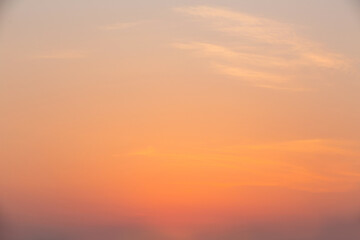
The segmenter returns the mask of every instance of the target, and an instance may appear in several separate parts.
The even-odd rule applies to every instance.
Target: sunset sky
[[[175,0],[128,1],[102,0],[6,0],[0,6],[0,232],[5,240],[360,240],[360,5],[354,0]]]

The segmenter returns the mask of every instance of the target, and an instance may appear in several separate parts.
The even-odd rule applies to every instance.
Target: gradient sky
[[[356,240],[360,238],[360,82],[360,6],[356,1],[320,0],[258,0],[246,1],[224,0],[154,0],[150,1],[78,0],[9,0],[0,6],[0,229],[8,240],[306,240]]]

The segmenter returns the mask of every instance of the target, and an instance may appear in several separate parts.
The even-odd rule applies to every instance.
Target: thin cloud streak
[[[287,81],[288,79],[282,76],[277,75],[259,71],[243,68],[232,67],[230,66],[217,64],[216,67],[219,71],[220,72],[230,76],[239,77],[241,80],[246,81],[257,82],[261,83],[262,82],[279,83],[283,83]]]
[[[199,42],[177,43],[173,44],[173,47],[184,50],[189,50],[208,58],[210,62],[215,62],[214,67],[217,71],[225,75],[236,77],[248,82],[253,82],[252,86],[279,90],[302,91],[309,88],[300,86],[292,86],[302,78],[309,78],[306,69],[314,69],[317,71],[323,71],[320,69],[332,69],[338,71],[347,71],[350,67],[350,61],[344,56],[325,50],[320,44],[302,37],[298,36],[293,25],[284,23],[270,19],[255,16],[222,8],[202,6],[191,7],[175,8],[175,11],[188,15],[198,17],[204,20],[205,24],[213,30],[219,32],[226,34],[233,40],[234,38],[238,40],[238,46],[224,42],[220,44],[215,44],[208,41]],[[282,85],[277,85],[269,84],[269,81],[275,83],[282,82]]]
[[[197,51],[200,55],[211,56],[216,56],[226,58],[231,58],[238,57],[238,53],[230,49],[223,46],[208,43],[202,42],[192,42],[190,43],[175,43],[171,45],[174,47],[180,49]]]
[[[271,85],[262,84],[259,84],[255,85],[256,87],[268,89],[278,90],[294,92],[306,92],[313,91],[313,90],[308,88],[292,87],[283,87]]]
[[[203,173],[212,168],[216,167],[220,173],[213,173],[210,171],[207,176],[212,176],[208,179],[205,179],[203,184],[221,187],[254,186],[276,186],[311,192],[345,192],[356,188],[360,182],[360,169],[357,168],[354,160],[360,156],[360,151],[357,150],[360,145],[360,143],[328,139],[307,139],[295,141],[278,142],[254,145],[250,145],[228,146],[216,148],[211,151],[194,150],[180,153],[175,150],[157,149],[153,147],[149,147],[130,154],[130,156],[136,156],[156,160],[154,164],[159,164],[166,169],[166,163],[171,159],[171,167],[175,166],[196,169]],[[321,169],[314,167],[312,162],[305,160],[314,155],[317,156],[327,157],[329,162],[322,165]],[[341,162],[337,159],[341,155]],[[287,179],[286,183],[283,179]],[[336,165],[335,169],[332,167]]]

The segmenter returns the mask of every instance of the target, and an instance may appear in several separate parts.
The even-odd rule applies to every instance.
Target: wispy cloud
[[[359,145],[359,143],[355,142],[341,140],[325,139],[303,139],[305,140],[300,140],[270,143],[254,145],[244,145],[231,147],[228,149],[238,149],[265,150],[273,150],[285,152],[315,153],[324,154],[337,154],[345,156],[360,156],[360,151],[356,149]]]
[[[201,55],[215,56],[220,57],[229,58],[233,58],[238,56],[238,53],[230,49],[223,46],[212,44],[201,42],[192,42],[190,43],[175,43],[174,42],[173,47],[180,49],[187,50],[192,50],[197,52]]]
[[[207,57],[211,63],[215,62],[214,66],[216,70],[225,75],[243,80],[249,82],[253,82],[253,86],[261,87],[280,90],[293,90],[306,89],[303,87],[299,86],[298,79],[307,77],[306,73],[308,69],[316,69],[320,71],[323,69],[331,69],[339,71],[347,70],[350,67],[349,60],[345,57],[327,50],[320,44],[316,42],[300,36],[293,25],[270,19],[230,10],[225,8],[202,6],[194,6],[190,7],[176,8],[177,12],[203,19],[207,27],[215,31],[228,35],[230,40],[215,44],[208,40],[201,42],[174,43],[173,46],[179,49],[190,50]],[[238,44],[234,44],[234,40],[238,40]],[[273,85],[268,83],[273,81]]]
[[[135,156],[152,159],[154,164],[159,164],[161,167],[166,169],[168,163],[172,167],[189,169],[189,172],[204,174],[205,182],[219,186],[277,186],[290,188],[313,192],[330,192],[347,191],[356,187],[360,182],[360,169],[356,164],[356,160],[360,155],[358,148],[360,145],[358,142],[353,142],[329,139],[307,139],[302,140],[279,142],[274,142],[262,144],[250,145],[226,146],[208,150],[196,149],[198,150],[180,151],[149,147],[131,154]],[[318,157],[329,159],[326,163],[322,162],[321,166],[317,166],[316,159]],[[197,179],[197,174],[193,177]],[[215,167],[216,171],[212,171]],[[187,175],[187,178],[192,176]]]
[[[244,81],[250,81],[254,83],[265,83],[263,82],[272,83],[282,83],[287,81],[287,78],[279,75],[267,73],[265,72],[254,70],[246,68],[231,67],[231,66],[217,64],[216,67],[221,73],[232,76],[237,77]]]
[[[212,20],[211,24],[217,28],[217,30],[234,33],[239,33],[265,42],[274,43],[285,43],[293,45],[298,45],[297,39],[294,33],[288,25],[276,21],[239,12],[232,11],[227,9],[203,6],[196,6],[194,7],[177,8],[176,10],[180,12]]]
[[[284,87],[272,85],[260,84],[255,84],[254,86],[267,89],[280,90],[284,91],[297,92],[306,92],[313,91],[313,90],[309,88],[297,87]]]

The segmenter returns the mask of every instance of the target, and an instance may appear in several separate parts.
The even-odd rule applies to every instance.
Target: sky
[[[360,236],[360,94],[360,26],[360,5],[354,0],[260,0],[246,1],[224,0],[155,0],[151,1],[75,0],[6,0],[0,6],[0,238],[6,240],[280,240],[357,240]]]

